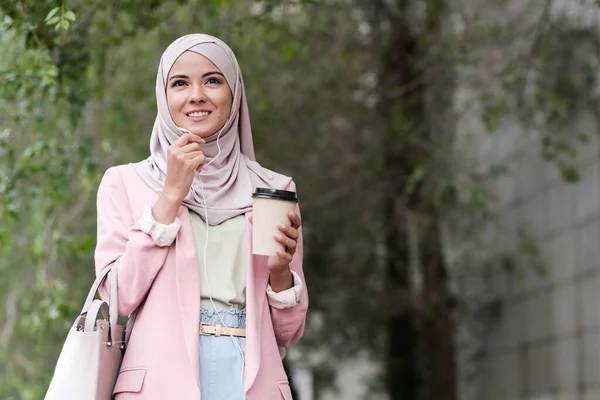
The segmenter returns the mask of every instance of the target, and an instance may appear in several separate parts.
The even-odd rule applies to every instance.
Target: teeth
[[[193,113],[189,113],[188,116],[193,117],[200,117],[205,116],[209,114],[209,112],[191,112]]]

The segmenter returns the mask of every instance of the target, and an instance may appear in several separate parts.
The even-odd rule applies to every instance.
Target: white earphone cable
[[[228,325],[224,321],[214,302],[209,282],[207,270],[207,250],[209,238],[209,220],[206,197],[202,180],[200,178],[201,192],[203,200],[203,204],[205,215],[206,233],[203,254],[204,277],[208,289],[208,293],[211,304],[220,321],[229,334],[229,337],[240,353],[242,360],[242,368],[240,376],[240,380],[243,386],[244,381],[243,378],[244,372],[245,358],[244,353],[235,337],[233,335]],[[215,161],[221,155],[221,149],[219,141],[222,131],[222,128],[217,137],[217,143],[218,151],[217,155],[202,168],[203,169]],[[179,128],[182,131],[189,132],[189,131]],[[199,173],[199,174],[201,178],[201,173]]]

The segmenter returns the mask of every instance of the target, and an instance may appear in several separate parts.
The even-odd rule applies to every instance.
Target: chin
[[[208,137],[214,134],[218,131],[218,129],[214,129],[212,128],[208,129],[206,127],[202,128],[190,129],[190,130],[194,135],[199,136],[203,138]]]
[[[212,135],[212,133],[205,130],[192,130],[191,132],[195,135],[200,137],[205,138]]]
[[[194,135],[202,137],[207,136],[206,133],[207,132],[203,129],[200,129],[187,126],[183,126],[184,130],[185,129]]]

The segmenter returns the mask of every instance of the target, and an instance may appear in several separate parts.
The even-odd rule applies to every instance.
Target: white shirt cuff
[[[269,284],[267,287],[267,294],[269,305],[275,308],[280,309],[290,308],[294,306],[299,302],[303,288],[303,284],[299,276],[296,272],[292,270],[291,272],[293,277],[294,286],[286,290],[279,292],[274,292]]]
[[[161,247],[170,246],[176,238],[181,225],[179,219],[176,217],[174,222],[168,225],[158,223],[154,218],[152,214],[152,209],[150,205],[146,204],[143,215],[138,222],[138,228],[143,232],[150,235],[156,245]]]

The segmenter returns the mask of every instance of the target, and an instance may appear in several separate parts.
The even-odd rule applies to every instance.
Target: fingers
[[[201,144],[197,142],[193,142],[193,141],[185,145],[180,148],[179,148],[181,152],[186,153],[197,151],[201,150]]]
[[[274,234],[274,236],[275,240],[285,246],[290,254],[294,254],[297,244],[296,240],[290,237],[283,234]]]
[[[294,240],[297,240],[299,236],[299,231],[295,228],[286,224],[282,223],[278,224],[278,229],[284,234]]]
[[[194,142],[200,144],[204,144],[205,140],[198,136],[190,133],[185,133],[179,137],[172,145],[173,146],[177,148],[181,148],[185,146],[187,144],[191,142]]]
[[[282,223],[278,225],[278,228],[281,233],[274,235],[275,240],[285,246],[285,250],[278,251],[277,255],[288,263],[291,262],[297,246],[297,241],[300,235],[298,229],[301,225],[301,218],[294,212],[288,213],[292,226]]]
[[[199,154],[192,159],[192,163],[195,167],[196,171],[199,172],[202,168],[206,159],[206,158],[202,152],[198,152]]]
[[[199,157],[205,158],[204,153],[201,151],[194,151],[187,153],[183,154],[183,157],[187,160],[194,160],[198,158]]]
[[[168,152],[170,156],[182,161],[190,162],[196,166],[204,162],[205,157],[198,142],[193,141],[181,147],[176,147],[175,144],[169,147]]]
[[[199,150],[187,152],[185,152],[181,149],[171,149],[168,151],[168,155],[173,158],[182,162],[185,163],[196,160],[200,157],[202,157],[202,163],[205,157],[203,152]]]
[[[282,250],[278,250],[277,253],[278,257],[286,261],[287,264],[291,263],[292,259],[293,259],[293,255],[287,252]]]
[[[296,212],[292,211],[291,210],[288,214],[288,218],[289,217],[293,228],[297,229],[300,228],[302,222],[300,217]]]
[[[297,241],[300,235],[298,228],[301,226],[301,218],[294,212],[290,212],[288,215],[292,224],[291,226],[283,223],[278,224],[278,228],[281,233],[277,233],[273,235],[275,240],[283,245],[285,249],[277,251],[277,255],[280,260],[287,264],[291,263],[297,247]],[[252,215],[249,219],[252,224]]]

